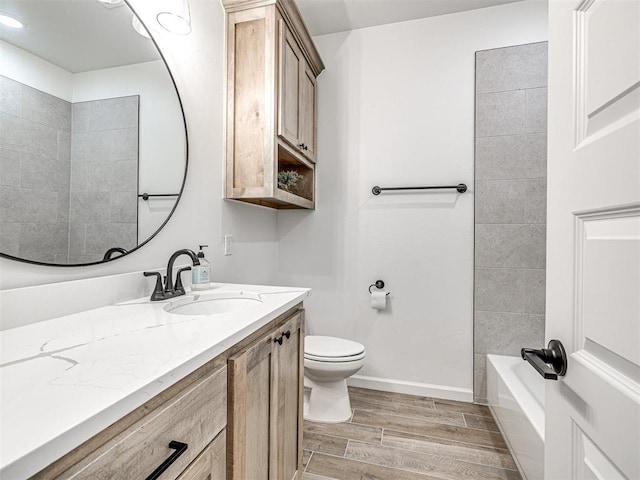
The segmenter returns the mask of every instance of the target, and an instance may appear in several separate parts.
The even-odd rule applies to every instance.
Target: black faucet
[[[173,282],[172,278],[173,268],[175,261],[180,255],[187,255],[191,258],[193,266],[201,265],[197,256],[192,250],[186,249],[181,249],[172,254],[169,260],[167,267],[165,283],[165,293],[173,293],[175,294],[170,296],[176,296],[184,294],[184,289],[181,288],[181,293],[176,292]],[[176,281],[176,285],[181,284],[179,276],[184,269],[178,273],[178,277]]]
[[[186,294],[181,279],[181,273],[185,271],[191,270],[191,267],[181,268],[176,275],[175,288],[173,280],[173,267],[176,259],[181,255],[187,255],[191,258],[193,266],[200,265],[199,259],[193,251],[188,249],[181,249],[172,254],[168,262],[164,288],[162,285],[161,278],[161,274],[157,272],[144,272],[144,276],[157,276],[156,284],[153,292],[151,296],[151,301],[160,301]]]

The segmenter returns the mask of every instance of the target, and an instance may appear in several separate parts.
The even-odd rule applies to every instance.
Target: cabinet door
[[[301,474],[302,459],[303,367],[303,312],[300,312],[284,324],[274,336],[283,339],[282,344],[275,343],[277,398],[276,426],[277,434],[276,447],[277,457],[277,479],[290,480]]]
[[[270,447],[275,433],[272,429],[272,422],[275,383],[272,372],[274,371],[273,336],[269,335],[261,340],[245,351],[229,359],[228,368],[229,375],[228,382],[229,388],[227,420],[227,445],[228,457],[227,476],[228,480],[275,480],[272,457],[274,453]]]
[[[300,73],[300,92],[299,105],[300,127],[300,141],[303,154],[312,161],[316,162],[316,81],[315,76],[311,69],[304,59]]]
[[[291,32],[281,18],[279,24],[280,49],[279,82],[279,104],[278,127],[278,135],[284,139],[298,150],[301,142],[299,102],[300,94],[300,69],[305,60]]]
[[[224,429],[205,449],[198,457],[176,480],[226,480],[226,438]]]

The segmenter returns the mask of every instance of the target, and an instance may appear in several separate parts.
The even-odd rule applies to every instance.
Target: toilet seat
[[[322,362],[347,362],[361,360],[365,355],[365,349],[363,345],[357,342],[340,338],[325,336],[305,336],[304,358]]]
[[[349,362],[361,360],[365,357],[365,352],[363,352],[357,355],[342,357],[332,357],[311,355],[306,353],[304,354],[304,358],[310,360],[321,362],[333,363],[334,362]]]

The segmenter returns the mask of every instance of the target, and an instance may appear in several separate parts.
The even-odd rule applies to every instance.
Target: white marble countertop
[[[66,316],[0,332],[0,477],[4,480],[22,480],[36,473],[244,338],[303,300],[309,295],[310,289],[226,284],[211,284],[212,289],[175,298],[180,301],[191,295],[213,292],[257,292],[262,301],[242,310],[208,316],[169,315],[163,308],[171,301],[150,302],[145,298]]]

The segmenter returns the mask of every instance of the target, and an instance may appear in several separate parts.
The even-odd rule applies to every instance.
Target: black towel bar
[[[420,190],[443,189],[456,189],[460,193],[465,193],[467,190],[467,185],[463,183],[459,183],[461,184],[450,186],[424,186],[402,187],[384,187],[374,186],[372,189],[372,194],[377,195],[384,191],[391,191],[414,190]]]

